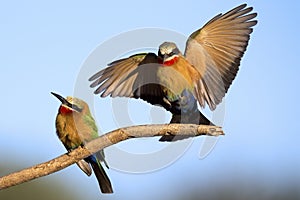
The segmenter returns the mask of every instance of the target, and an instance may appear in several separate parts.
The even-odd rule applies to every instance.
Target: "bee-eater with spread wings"
[[[61,102],[56,119],[56,131],[59,138],[67,150],[70,151],[80,146],[84,146],[85,143],[89,141],[98,137],[98,130],[94,119],[91,114],[87,103],[80,99],[74,97],[70,97],[65,98],[57,94],[52,92],[53,95],[58,98]],[[105,152],[101,151],[96,153],[81,161],[77,162],[78,167],[89,176],[91,175],[93,170],[98,181],[102,193],[113,193],[111,183],[107,175],[100,162],[101,161],[105,162],[104,157],[104,153]]]
[[[197,102],[204,108],[206,103],[212,111],[222,100],[228,90],[238,71],[241,59],[246,49],[251,34],[253,30],[252,27],[257,24],[257,20],[253,20],[258,14],[252,12],[253,8],[243,4],[231,10],[224,14],[219,14],[214,17],[201,28],[191,34],[187,40],[184,54],[182,54],[173,42],[164,42],[159,46],[158,55],[154,53],[144,53],[133,55],[127,58],[121,59],[108,64],[108,67],[93,75],[89,80],[93,82],[90,87],[99,87],[95,90],[95,94],[102,93],[100,97],[112,96],[140,98],[154,105],[161,105],[173,115],[170,123],[177,123],[212,124],[198,109]],[[172,136],[163,136],[159,141],[170,141],[174,139]]]

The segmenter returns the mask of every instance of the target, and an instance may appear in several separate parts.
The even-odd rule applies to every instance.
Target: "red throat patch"
[[[173,59],[169,60],[168,60],[164,62],[161,60],[159,60],[159,64],[163,64],[163,66],[171,66],[177,62],[179,57],[177,56],[176,55]]]
[[[59,111],[59,113],[64,114],[68,114],[73,112],[73,110],[64,106],[60,106]]]

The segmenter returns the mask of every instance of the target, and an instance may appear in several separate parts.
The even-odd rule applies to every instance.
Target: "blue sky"
[[[49,94],[52,90],[64,95],[72,95],[82,68],[91,54],[100,45],[119,34],[138,29],[149,28],[156,28],[173,31],[186,37],[218,13],[227,11],[245,1],[192,1],[188,0],[178,2],[170,1],[153,1],[149,2],[133,1],[106,1],[101,3],[97,1],[53,1],[49,2],[31,1],[22,2],[16,1],[2,2],[0,8],[1,43],[0,54],[0,64],[1,68],[0,79],[1,102],[0,131],[1,136],[0,159],[13,163],[17,161],[19,165],[28,166],[51,159],[65,152],[55,135],[54,119],[60,103]],[[125,173],[112,169],[108,171],[116,191],[114,195],[104,196],[103,199],[135,199],[136,193],[145,198],[168,199],[192,188],[199,190],[196,186],[202,187],[215,183],[227,183],[231,176],[246,177],[242,185],[247,186],[247,180],[251,178],[261,180],[262,188],[271,193],[278,187],[293,185],[300,188],[300,160],[298,155],[299,145],[298,114],[300,110],[297,101],[299,97],[299,69],[297,60],[300,50],[299,33],[299,3],[295,1],[278,1],[272,2],[255,0],[246,2],[258,13],[258,23],[255,27],[247,50],[242,60],[238,75],[225,98],[226,112],[223,126],[227,136],[219,139],[215,149],[204,159],[199,159],[199,147],[205,138],[197,138],[177,161],[165,168],[150,173],[140,174]],[[135,123],[168,122],[170,115],[141,101],[130,101],[128,107],[131,118]],[[85,189],[83,193],[89,193],[89,199],[99,199],[97,184],[94,178],[87,178],[74,166],[52,176],[64,180],[81,182]],[[115,117],[110,115],[112,100],[95,98],[93,107],[100,129],[104,132],[118,128]],[[132,151],[146,151],[142,148],[163,148],[165,144],[157,144],[155,139],[125,142],[118,147]],[[108,51],[116,57],[120,57],[117,44]],[[160,113],[163,117],[156,121],[150,117],[158,115],[153,113]],[[99,57],[99,63],[107,63],[113,61]],[[178,189],[176,193],[169,192]]]

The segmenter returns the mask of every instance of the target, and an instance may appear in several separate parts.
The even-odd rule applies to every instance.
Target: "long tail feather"
[[[90,163],[97,179],[102,193],[113,193],[112,185],[111,184],[110,180],[101,164],[100,163],[97,158],[93,157],[93,159],[91,159]]]

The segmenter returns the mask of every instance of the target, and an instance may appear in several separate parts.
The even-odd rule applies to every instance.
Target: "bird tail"
[[[182,113],[173,113],[170,123],[189,124],[214,125],[211,121],[204,116],[197,108],[194,112]],[[168,135],[163,135],[159,140],[159,141],[164,142],[166,141],[169,142],[180,140],[188,138],[188,136],[184,136]]]
[[[89,157],[88,159],[91,165],[96,177],[100,187],[101,192],[104,193],[113,193],[112,185],[111,184],[110,180],[101,164],[97,154],[99,154],[99,152],[97,152],[97,153]]]
[[[89,176],[92,174],[92,170],[88,162],[84,160],[81,160],[76,163],[80,169],[84,172],[85,172],[86,175]]]

